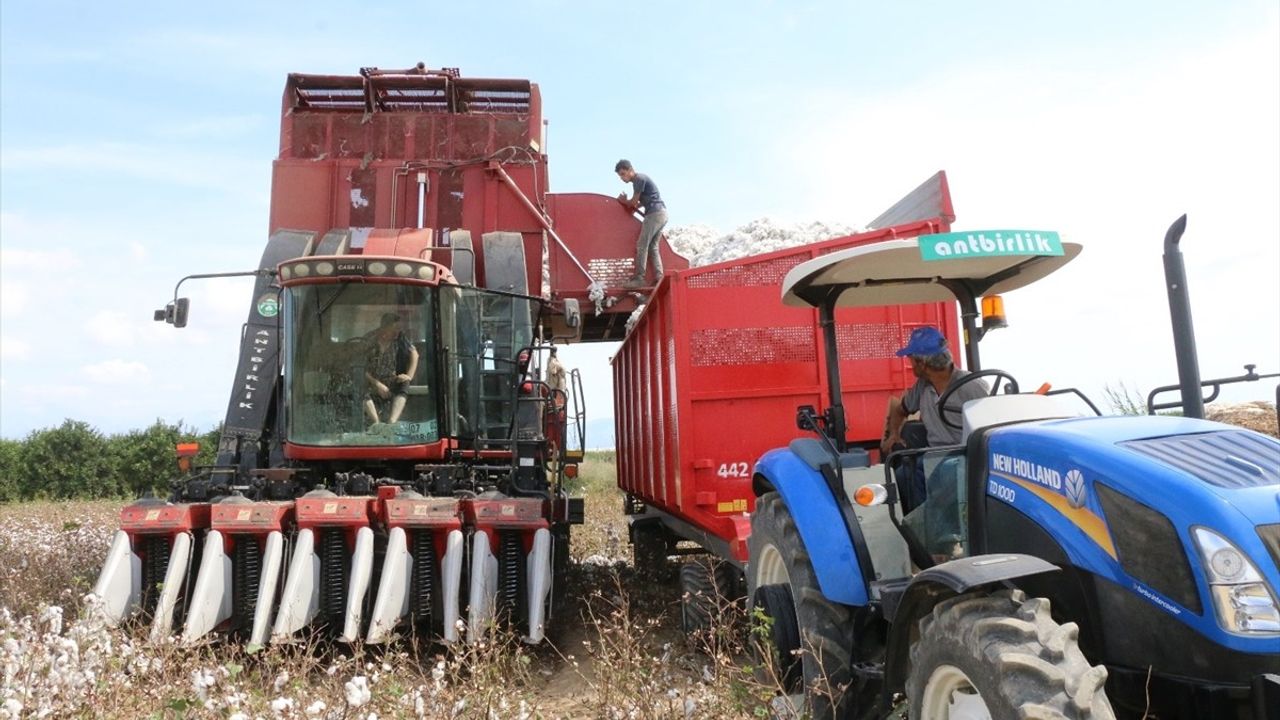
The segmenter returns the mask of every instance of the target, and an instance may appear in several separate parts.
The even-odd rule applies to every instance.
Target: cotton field
[[[377,650],[318,641],[293,647],[248,648],[222,643],[189,648],[147,642],[144,628],[109,629],[91,588],[114,531],[121,502],[35,503],[0,507],[0,718],[112,717],[253,718],[476,718],[481,720],[551,718],[683,718],[756,716],[775,693],[752,676],[740,648],[720,637],[692,643],[680,634],[674,578],[641,578],[632,569],[611,459],[596,458],[584,465],[588,524],[575,531],[570,593],[577,607],[544,645],[533,647],[500,635],[476,646],[451,649],[407,643]]]

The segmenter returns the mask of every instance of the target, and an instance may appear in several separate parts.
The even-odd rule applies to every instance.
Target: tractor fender
[[[846,518],[820,471],[790,448],[780,448],[766,452],[756,464],[754,486],[758,495],[776,489],[796,524],[801,539],[809,554],[820,589],[828,600],[852,606],[865,606],[868,602],[867,587],[862,568],[862,561],[849,532]]]
[[[1006,586],[1009,580],[1061,570],[1057,566],[1037,557],[1013,553],[1003,553],[972,556],[943,563],[922,571],[911,580],[895,607],[883,607],[889,626],[886,651],[885,676],[885,692],[890,694],[903,691],[909,669],[910,643],[919,620],[929,614],[937,604],[946,599],[989,585]]]

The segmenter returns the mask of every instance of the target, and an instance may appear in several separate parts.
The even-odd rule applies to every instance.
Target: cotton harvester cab
[[[453,641],[464,631],[473,641],[495,620],[510,622],[530,643],[541,640],[567,565],[570,523],[581,522],[582,503],[568,497],[561,484],[582,457],[583,420],[581,383],[571,382],[567,394],[541,383],[540,360],[552,341],[608,339],[620,333],[636,299],[612,288],[628,275],[639,222],[609,196],[548,194],[539,88],[525,80],[463,79],[455,70],[429,71],[420,66],[404,71],[362,70],[359,76],[290,75],[284,91],[280,156],[274,163],[270,237],[256,276],[216,462],[178,479],[169,500],[144,499],[128,506],[96,588],[114,621],[142,614],[156,640],[178,631],[187,643],[224,630],[252,644],[289,641],[310,630],[345,641],[382,642],[401,632]],[[189,303],[176,298],[155,317],[183,327]],[[684,262],[663,247],[675,267]]]

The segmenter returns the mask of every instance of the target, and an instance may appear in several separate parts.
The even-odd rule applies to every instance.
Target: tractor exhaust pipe
[[[1204,419],[1204,406],[1187,282],[1182,254],[1179,248],[1179,243],[1186,228],[1187,217],[1185,213],[1170,226],[1165,236],[1163,261],[1168,295],[1184,416],[1199,419]]]

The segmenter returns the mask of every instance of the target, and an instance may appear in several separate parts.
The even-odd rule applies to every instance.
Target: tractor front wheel
[[[751,520],[752,528],[749,543],[748,597],[752,599],[753,607],[771,615],[774,625],[793,623],[798,630],[800,658],[808,718],[842,718],[846,709],[846,692],[851,680],[851,661],[853,638],[852,608],[827,599],[820,588],[809,553],[804,545],[793,517],[778,492],[769,492],[759,498]],[[789,675],[786,661],[780,658],[782,666],[777,669],[780,682]],[[781,599],[791,598],[791,607],[781,607]],[[772,602],[761,604],[767,592]],[[785,586],[772,590],[759,591],[769,586]],[[794,619],[784,616],[787,611],[794,613]]]
[[[1114,713],[1104,691],[1107,674],[1103,666],[1091,666],[1078,647],[1076,624],[1059,625],[1050,616],[1048,599],[1027,597],[1019,590],[989,593],[968,593],[944,601],[919,622],[919,636],[910,649],[911,664],[906,686],[911,720],[946,718],[1008,718],[1031,717],[1073,719],[1114,720]]]

